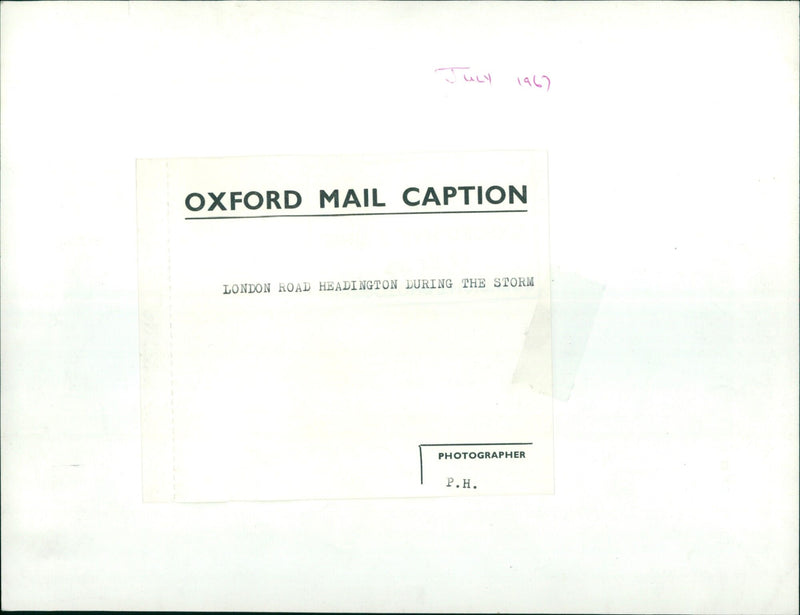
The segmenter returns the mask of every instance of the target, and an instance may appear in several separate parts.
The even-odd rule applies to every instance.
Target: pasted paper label
[[[546,154],[516,151],[355,156],[284,156],[249,158],[140,160],[137,169],[142,413],[144,501],[201,502],[205,501],[531,494],[553,493],[549,248]]]

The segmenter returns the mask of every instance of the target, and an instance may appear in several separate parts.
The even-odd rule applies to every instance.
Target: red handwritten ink
[[[548,76],[544,75],[542,75],[542,78],[547,80],[547,90],[549,93],[550,87],[550,79]]]
[[[449,67],[442,67],[434,69],[435,72],[444,71],[443,76],[445,81],[450,84],[456,84],[458,76],[461,76],[464,82],[469,83],[487,83],[491,86],[491,74],[489,73],[482,74],[461,72],[456,71],[470,71],[471,67],[455,66],[451,66]]]
[[[493,85],[492,72],[483,73],[473,72],[470,66],[447,66],[445,67],[434,68],[434,72],[440,73],[446,83],[453,85],[457,83],[465,83],[486,84]],[[517,76],[516,79],[519,86],[540,89],[545,88],[544,81],[546,81],[546,91],[549,92],[551,85],[551,80],[547,75],[541,74],[534,74],[530,76]]]
[[[469,67],[459,67],[453,66],[451,67],[443,67],[434,69],[435,72],[442,71],[450,71],[450,75],[452,78],[452,80],[448,78],[446,74],[444,76],[445,81],[452,84],[456,83],[456,70],[469,70]]]
[[[533,74],[531,78],[526,76],[522,78],[518,77],[517,78],[518,83],[521,87],[524,83],[529,87],[543,88],[545,86],[541,83],[537,82],[537,75]],[[546,80],[547,84],[546,91],[550,92],[551,82],[550,78],[546,75],[543,74],[538,76],[540,80]]]

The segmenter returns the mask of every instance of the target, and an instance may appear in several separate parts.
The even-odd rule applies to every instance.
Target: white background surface
[[[798,9],[796,3],[630,4],[273,4],[5,3],[2,14],[2,608],[163,609],[797,612],[797,327]],[[135,158],[474,149],[548,149],[550,155],[551,265],[606,287],[568,401],[554,401],[556,496],[199,505],[141,504],[136,269]],[[473,66],[496,76],[491,90],[449,86],[434,73],[435,67]],[[524,72],[549,75],[553,88],[547,94],[499,81]]]

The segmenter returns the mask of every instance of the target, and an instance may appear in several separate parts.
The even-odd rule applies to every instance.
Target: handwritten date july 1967
[[[466,66],[448,66],[434,69],[437,74],[441,75],[446,83],[453,85],[458,83],[475,84],[485,84],[490,87],[493,84],[491,72],[477,72]],[[549,92],[551,85],[551,79],[545,74],[516,75],[516,81],[519,86],[525,88],[538,88],[545,92]]]

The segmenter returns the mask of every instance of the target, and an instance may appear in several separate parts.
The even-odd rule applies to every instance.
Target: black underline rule
[[[333,217],[368,216],[393,215],[449,214],[471,214],[494,213],[525,213],[529,210],[508,209],[503,210],[460,210],[438,211],[434,210],[422,211],[367,212],[343,213],[298,214],[283,213],[279,214],[259,215],[237,215],[215,216],[190,216],[185,218],[185,220],[208,220],[231,219],[279,218],[289,217],[298,218]]]

